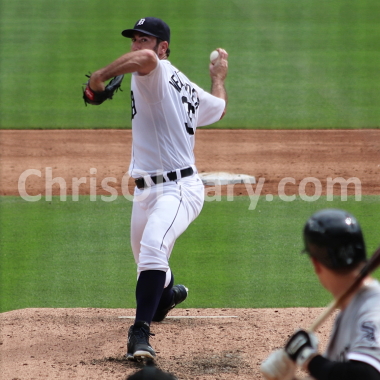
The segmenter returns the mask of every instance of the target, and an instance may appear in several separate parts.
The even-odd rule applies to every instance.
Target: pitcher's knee
[[[142,245],[139,257],[138,268],[139,272],[147,270],[159,270],[167,272],[169,268],[169,265],[166,253],[160,250],[153,247],[143,246]]]

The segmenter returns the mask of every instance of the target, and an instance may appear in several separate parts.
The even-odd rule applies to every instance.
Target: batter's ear
[[[321,272],[321,266],[320,262],[313,257],[311,257],[312,265],[313,263],[314,270],[317,275]]]

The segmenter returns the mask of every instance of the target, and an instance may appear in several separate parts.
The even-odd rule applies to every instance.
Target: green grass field
[[[226,84],[229,97],[228,112],[225,118],[210,128],[282,129],[379,128],[380,112],[380,47],[379,0],[373,0],[195,0],[191,2],[179,2],[175,0],[148,0],[144,2],[80,0],[37,0],[28,3],[23,0],[0,0],[0,129],[130,128],[129,76],[114,99],[98,107],[85,107],[82,98],[82,86],[86,79],[85,74],[104,66],[129,50],[130,42],[119,34],[142,17],[153,16],[163,18],[172,28],[171,62],[206,90],[210,87],[208,68],[210,51],[223,46],[229,53],[229,72]],[[330,299],[330,295],[319,286],[306,257],[298,254],[302,246],[301,235],[302,226],[311,213],[323,207],[341,207],[353,212],[361,221],[370,253],[379,245],[380,205],[379,196],[364,196],[362,201],[319,198],[316,202],[295,201],[286,203],[277,197],[270,203],[262,196],[254,209],[250,209],[250,198],[241,196],[233,201],[207,202],[201,215],[177,241],[171,262],[177,280],[189,286],[191,295],[183,307],[256,307],[324,306]],[[27,202],[19,197],[0,198],[0,312],[30,307],[134,307],[135,268],[129,243],[129,223],[131,203],[120,196],[115,202],[93,202],[83,195],[78,202],[62,202],[56,197],[51,201]]]
[[[261,197],[254,211],[249,209],[250,202],[248,197],[235,197],[233,201],[206,202],[201,214],[178,240],[172,255],[171,264],[177,281],[186,284],[190,290],[190,295],[183,307],[246,307],[250,308],[302,306],[311,307],[321,307],[329,302],[330,296],[318,283],[307,257],[299,254],[302,247],[301,233],[304,223],[313,212],[321,208],[334,207],[344,208],[355,214],[361,222],[370,254],[379,245],[378,228],[380,221],[380,204],[376,196],[364,196],[360,203],[351,197],[345,202],[337,198],[332,201],[321,198],[314,202],[305,202],[298,198],[292,202],[284,202],[276,196],[271,203]],[[131,308],[135,306],[134,294],[136,279],[135,266],[130,248],[129,237],[131,202],[120,196],[113,202],[96,201],[91,202],[89,196],[81,196],[76,203],[69,198],[65,203],[54,196],[52,201],[27,202],[18,197],[2,197],[0,220],[0,272],[0,312],[31,307],[68,307]]]
[[[130,128],[129,76],[123,83],[124,92],[118,93],[113,100],[99,107],[85,107],[81,97],[85,74],[104,66],[129,50],[129,40],[121,37],[121,30],[132,27],[139,18],[154,15],[167,21],[172,30],[171,55],[170,60],[194,81],[206,89],[210,87],[208,72],[208,56],[215,47],[223,46],[229,53],[229,73],[226,86],[229,94],[228,115],[213,127],[222,128],[379,128],[380,112],[380,93],[377,86],[380,81],[380,24],[378,20],[380,5],[379,0],[232,0],[179,2],[175,0],[149,0],[140,3],[117,0],[109,2],[90,0],[36,0],[27,5],[24,0],[0,1],[0,90],[3,95],[0,105],[0,127],[9,129],[18,128]]]

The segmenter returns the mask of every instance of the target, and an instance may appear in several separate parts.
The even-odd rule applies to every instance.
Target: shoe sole
[[[147,351],[139,350],[141,351],[137,351],[133,354],[131,353],[127,353],[127,359],[133,361],[141,361],[145,359],[153,359],[156,357],[151,353]]]

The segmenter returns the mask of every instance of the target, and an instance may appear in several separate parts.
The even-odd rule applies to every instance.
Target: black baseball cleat
[[[143,321],[136,321],[134,325],[131,326],[128,332],[127,352],[126,356],[128,360],[135,360],[140,361],[144,359],[153,359],[156,355],[154,349],[150,346],[149,341],[149,337],[155,335],[150,332],[150,328],[148,323]]]
[[[160,322],[165,319],[165,318],[169,312],[171,310],[176,306],[181,303],[187,298],[188,294],[188,289],[183,285],[176,285],[172,287],[173,293],[173,300],[171,304],[166,308],[157,310],[153,318],[153,321],[158,322]]]

